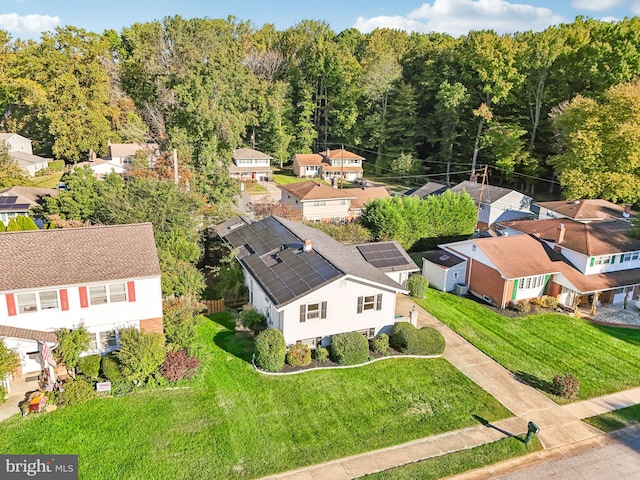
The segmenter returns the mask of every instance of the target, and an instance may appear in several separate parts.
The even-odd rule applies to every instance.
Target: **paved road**
[[[560,480],[635,480],[640,478],[640,426],[639,426],[612,435],[609,443],[601,446],[595,446],[591,449],[553,461],[540,464],[510,474],[494,477],[484,477],[499,480],[545,480],[549,479]]]

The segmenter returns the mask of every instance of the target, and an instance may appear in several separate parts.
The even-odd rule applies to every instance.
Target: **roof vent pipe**
[[[303,249],[304,252],[308,252],[312,250],[312,242],[311,240],[307,238],[304,242]]]

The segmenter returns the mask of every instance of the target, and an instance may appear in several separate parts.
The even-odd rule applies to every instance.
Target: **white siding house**
[[[453,253],[442,250],[437,250],[424,255],[423,260],[422,275],[429,280],[430,285],[439,290],[447,292],[451,292],[456,289],[456,285],[465,283],[466,260],[457,256]]]
[[[394,322],[396,297],[397,293],[409,293],[401,285],[392,280],[382,271],[366,261],[357,248],[343,246],[319,230],[277,217],[269,217],[254,224],[242,219],[232,220],[216,227],[216,232],[231,248],[238,249],[238,259],[242,266],[252,305],[267,317],[269,325],[282,331],[288,345],[300,342],[313,346],[329,344],[331,335],[351,331],[359,331],[368,338],[389,331]]]
[[[0,233],[0,267],[5,274],[0,280],[0,337],[4,337],[6,345],[19,351],[22,372],[40,371],[43,367],[36,341],[44,341],[54,350],[56,343],[55,330],[61,328],[73,329],[83,324],[91,335],[91,344],[88,353],[104,353],[117,347],[119,328],[133,327],[148,331],[162,332],[162,301],[159,263],[151,224],[94,227]]]

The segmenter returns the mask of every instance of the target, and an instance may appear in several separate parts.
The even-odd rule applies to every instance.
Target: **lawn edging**
[[[259,369],[255,364],[255,355],[253,353],[251,363],[255,371],[262,374],[270,376],[282,376],[300,374],[315,371],[320,371],[342,369],[357,368],[375,363],[375,362],[389,359],[408,358],[424,359],[441,358],[443,354],[433,355],[398,355],[376,358],[361,364],[353,365],[344,365],[320,367],[314,367],[307,369],[288,372],[269,372]]]

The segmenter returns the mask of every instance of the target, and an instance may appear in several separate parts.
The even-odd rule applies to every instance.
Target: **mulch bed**
[[[285,363],[284,367],[280,373],[287,373],[304,371],[318,368],[343,367],[343,366],[329,359],[324,362],[319,362],[313,358],[309,365],[301,367],[297,366],[295,367]],[[390,347],[389,348],[387,354],[383,355],[380,353],[369,351],[369,356],[375,359],[381,358],[396,357],[407,356],[406,354],[397,351]]]

